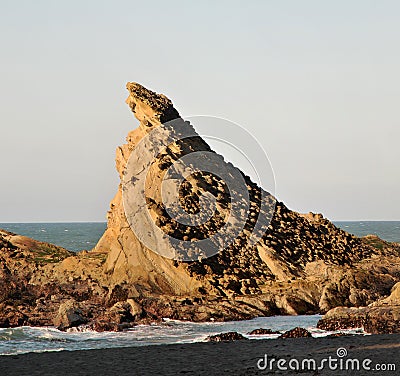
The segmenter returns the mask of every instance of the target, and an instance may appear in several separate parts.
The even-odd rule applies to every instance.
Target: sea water
[[[261,317],[250,320],[225,322],[218,322],[196,323],[164,319],[164,322],[151,325],[139,325],[123,332],[98,332],[82,329],[76,329],[65,332],[60,331],[52,327],[29,327],[7,328],[0,329],[0,355],[10,355],[21,354],[30,352],[67,351],[108,348],[189,343],[205,341],[207,336],[230,331],[236,331],[251,339],[276,339],[280,334],[260,335],[248,335],[250,331],[261,327],[283,332],[298,326],[308,329],[315,338],[338,332],[330,332],[317,329],[316,325],[321,316],[316,314],[307,316],[283,316]],[[343,330],[343,333],[364,335],[365,334],[360,328],[350,330]]]

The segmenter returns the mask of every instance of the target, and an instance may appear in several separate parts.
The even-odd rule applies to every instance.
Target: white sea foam
[[[338,331],[324,331],[316,328],[317,323],[321,316],[315,315],[311,316],[281,316],[256,318],[252,320],[225,322],[216,322],[198,323],[166,319],[161,323],[154,323],[150,325],[139,325],[123,332],[95,332],[86,326],[70,329],[65,332],[52,327],[24,327],[0,329],[0,355],[20,354],[30,352],[43,352],[52,351],[93,349],[167,344],[200,342],[205,340],[207,336],[230,331],[236,331],[251,339],[265,339],[272,340],[280,336],[279,334],[257,335],[249,335],[248,333],[257,328],[268,328],[275,331],[283,332],[298,326],[306,328],[311,332],[313,337],[322,337],[332,334],[338,333]],[[351,335],[363,335],[367,334],[361,329],[356,329],[339,331]]]

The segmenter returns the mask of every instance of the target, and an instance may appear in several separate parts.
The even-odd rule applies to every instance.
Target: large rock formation
[[[247,176],[243,175],[247,186],[250,203],[245,227],[231,245],[214,256],[198,261],[186,263],[172,261],[148,249],[137,239],[128,222],[124,210],[121,184],[108,212],[108,228],[95,249],[102,252],[108,252],[106,271],[110,276],[111,284],[122,286],[130,296],[152,295],[157,294],[198,296],[199,298],[224,297],[233,299],[236,308],[241,297],[257,297],[263,302],[287,313],[308,312],[318,310],[325,311],[339,304],[354,305],[365,304],[388,292],[397,278],[390,274],[378,272],[364,273],[369,264],[361,261],[380,255],[391,253],[390,245],[380,251],[367,241],[355,237],[339,229],[320,215],[301,215],[290,210],[280,201],[272,207],[270,195],[255,185]],[[129,94],[127,103],[139,122],[139,127],[128,134],[127,143],[117,149],[116,165],[122,182],[130,155],[147,134],[164,123],[170,123],[173,132],[180,126],[192,128],[190,124],[179,122],[179,115],[168,98],[145,89],[137,83],[127,83]],[[192,177],[187,186],[184,204],[189,212],[201,193],[209,191],[218,198],[217,219],[224,216],[224,211],[229,205],[226,189],[216,176],[204,172]],[[197,239],[210,236],[211,226],[187,229],[171,222],[157,193],[157,186],[152,185],[147,191],[148,205],[155,223],[167,233],[179,238],[189,237]],[[193,137],[166,146],[166,150],[155,158],[153,176],[163,176],[163,172],[174,162],[193,152],[212,150],[200,137]],[[254,218],[268,217],[269,212],[263,212],[260,201],[261,193],[266,204],[263,209],[275,209],[271,222],[264,225],[262,239],[256,244],[250,244],[249,239],[254,230]],[[371,283],[379,288],[370,289]],[[287,294],[276,294],[280,290]]]
[[[174,162],[196,152],[206,152],[216,156],[204,140],[199,137],[189,123],[182,120],[170,100],[135,83],[127,83],[129,94],[127,103],[139,122],[139,127],[128,134],[127,143],[117,149],[116,166],[122,182],[110,206],[107,229],[93,251],[74,254],[43,243],[35,243],[38,254],[31,255],[14,234],[1,232],[1,282],[11,286],[0,298],[1,325],[41,325],[55,323],[63,328],[85,322],[99,330],[108,329],[117,330],[138,322],[170,317],[175,319],[206,320],[242,319],[273,314],[299,314],[323,312],[338,306],[364,306],[389,294],[392,287],[399,279],[398,255],[399,247],[376,239],[355,237],[338,228],[319,214],[302,215],[289,209],[251,181],[249,177],[234,169],[245,184],[245,191],[240,194],[249,197],[244,224],[228,247],[219,247],[217,241],[200,250],[190,245],[199,240],[211,238],[223,228],[225,219],[235,204],[227,189],[225,182],[214,173],[202,171],[187,176],[179,193],[179,199],[185,211],[190,214],[200,213],[202,200],[210,200],[216,207],[211,219],[198,226],[183,225],[171,217],[162,201],[160,184]],[[169,236],[151,250],[136,234],[131,225],[139,226],[139,232],[146,230],[149,222],[137,223],[126,214],[123,190],[130,184],[134,185],[142,169],[141,154],[132,155],[144,139],[145,152],[161,145],[149,169],[150,182],[144,191],[145,199],[139,209],[148,211],[153,225]],[[160,140],[146,137],[162,127],[171,138],[187,131],[192,136],[164,144]],[[217,156],[220,169],[233,167]],[[228,228],[234,233],[238,228],[236,218]],[[178,248],[171,238],[190,246]],[[138,175],[126,177],[136,169]],[[194,261],[182,261],[190,255]],[[254,242],[254,234],[258,235],[258,241]],[[48,252],[44,257],[41,250]]]

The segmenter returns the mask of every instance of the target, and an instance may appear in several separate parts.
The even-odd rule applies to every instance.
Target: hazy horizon
[[[396,199],[400,187],[399,160],[400,118],[398,107],[400,92],[400,3],[393,1],[362,1],[323,3],[316,1],[255,1],[245,4],[234,1],[192,3],[180,1],[142,3],[133,1],[56,3],[49,1],[2,2],[1,23],[2,45],[1,128],[3,136],[0,151],[1,160],[0,223],[105,222],[109,203],[117,191],[119,180],[114,164],[116,146],[124,144],[127,133],[139,125],[125,103],[127,81],[135,81],[170,98],[182,116],[205,114],[225,118],[239,124],[256,137],[266,151],[275,173],[277,198],[293,210],[300,212],[317,212],[334,221],[400,220],[400,200]],[[227,155],[234,163],[236,156]]]

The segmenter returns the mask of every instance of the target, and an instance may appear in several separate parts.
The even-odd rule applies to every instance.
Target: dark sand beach
[[[121,348],[69,352],[33,353],[15,356],[0,356],[0,375],[150,375],[254,375],[277,374],[334,375],[346,374],[351,375],[398,374],[400,367],[400,335],[374,335],[372,336],[352,336],[329,338],[311,338],[241,341],[221,343],[201,343]],[[276,366],[271,369],[259,370],[256,365],[260,358],[264,358],[267,353],[267,359],[286,359],[286,367],[290,359],[296,358],[301,365],[302,359],[315,359],[318,367],[322,358],[338,359],[336,370],[330,369],[327,361],[323,370],[309,370],[307,365],[301,370],[278,370]],[[352,370],[349,362],[348,370],[340,369],[340,360],[357,359],[360,365],[360,370]],[[337,351],[340,347],[346,349],[347,355],[338,358]],[[397,370],[376,371],[377,365],[388,369],[394,364]],[[367,358],[371,360],[365,363],[371,370],[362,369],[362,363]],[[296,367],[296,361],[291,362],[292,367]],[[263,360],[260,365],[264,365]]]

